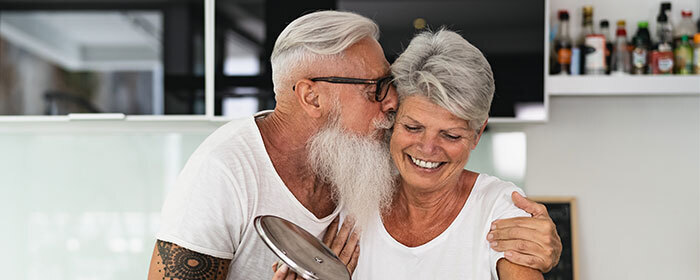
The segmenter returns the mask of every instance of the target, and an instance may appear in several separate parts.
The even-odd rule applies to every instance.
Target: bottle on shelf
[[[672,74],[674,69],[673,38],[673,26],[669,18],[669,15],[671,7],[671,3],[667,2],[661,3],[659,15],[657,17],[657,39],[658,41],[654,49],[651,53],[650,63],[651,73],[654,74]]]
[[[633,45],[632,58],[632,64],[631,62],[632,69],[631,73],[639,75],[640,74],[648,74],[649,54],[649,50],[651,47],[651,40],[650,35],[648,29],[648,22],[644,21],[639,21],[637,32],[633,38],[632,45]]]
[[[656,50],[652,51],[650,65],[652,74],[672,74],[674,69],[674,55],[673,50],[670,44],[666,43],[667,44],[659,44]]]
[[[692,20],[692,11],[688,10],[683,10],[681,13],[682,17],[678,25],[674,31],[674,39],[676,44],[679,44],[683,36],[687,36],[691,40],[696,32],[697,34],[697,28]]]
[[[671,11],[672,4],[669,2],[662,2],[660,5],[660,12],[658,17],[657,15],[657,22],[659,19],[659,17],[663,17],[665,20],[661,26],[657,26],[657,28],[663,28],[664,35],[668,37],[663,39],[671,44],[672,49],[675,43],[673,39],[675,29],[673,24],[672,15],[672,9]]]
[[[585,14],[586,18],[586,26],[590,26],[591,32],[585,38],[585,67],[585,75],[602,75],[606,73],[605,54],[605,37],[601,34],[593,32],[593,11],[592,6],[587,6],[588,8]]]
[[[681,42],[677,45],[674,51],[675,61],[675,74],[687,75],[693,73],[693,48],[690,43],[688,35],[683,35],[681,38]]]
[[[669,48],[672,48],[673,40],[673,26],[668,16],[668,10],[670,10],[670,3],[662,3],[659,15],[657,17],[657,36],[658,44],[667,43]],[[658,49],[658,45],[656,48]]]
[[[586,45],[586,37],[590,35],[594,34],[593,19],[593,7],[589,5],[583,7],[583,14],[582,27],[580,35],[576,40],[576,44],[572,50],[571,75],[581,75],[585,73],[586,59],[587,54],[590,49]]]
[[[615,44],[612,57],[611,74],[616,75],[622,75],[630,73],[630,54],[628,49],[626,33],[625,24],[626,24],[624,20],[618,20],[617,25]]]
[[[580,45],[577,44],[572,47],[572,53],[571,58],[570,69],[569,74],[572,75],[576,76],[577,75],[581,75],[581,56],[582,58]]]
[[[693,58],[694,64],[694,73],[696,74],[700,74],[700,33],[696,33],[694,36],[694,60]],[[699,22],[700,24],[700,19]]]
[[[571,69],[572,47],[572,43],[569,31],[569,15],[567,10],[560,10],[558,15],[559,21],[559,26],[557,32],[557,34],[554,39],[553,44],[554,53],[553,54],[554,58],[551,65],[550,74],[557,75],[566,75],[570,74]]]
[[[605,56],[606,71],[604,72],[609,75],[610,74],[611,64],[611,59],[613,48],[613,42],[612,44],[613,37],[610,32],[608,20],[601,20],[600,23],[600,33],[604,36],[605,36],[606,41]]]

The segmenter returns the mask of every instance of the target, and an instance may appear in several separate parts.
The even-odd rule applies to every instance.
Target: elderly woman
[[[512,203],[511,196],[512,191],[523,192],[517,186],[488,175],[465,170],[470,153],[476,146],[485,127],[495,87],[491,68],[481,52],[455,32],[442,30],[434,33],[425,32],[415,37],[405,51],[392,66],[400,102],[390,143],[390,153],[401,176],[390,207],[378,214],[363,231],[360,243],[361,253],[353,279],[500,279],[543,279],[539,271],[514,264],[503,258],[504,254],[491,249],[486,238],[493,220],[528,215]]]
[[[491,102],[495,89],[493,75],[489,64],[480,51],[455,32],[442,30],[436,32],[425,32],[416,36],[405,51],[391,67],[400,101],[390,142],[390,153],[400,175],[393,198],[388,207],[377,212],[363,228],[360,240],[361,253],[352,279],[542,279],[542,274],[537,270],[512,263],[504,258],[504,253],[492,250],[486,237],[494,220],[530,215],[514,205],[510,194],[523,191],[511,183],[502,181],[495,177],[470,171],[464,169],[471,151],[475,149],[486,125]],[[274,279],[283,279],[286,275],[279,270]],[[293,279],[294,275],[288,274],[286,279]]]

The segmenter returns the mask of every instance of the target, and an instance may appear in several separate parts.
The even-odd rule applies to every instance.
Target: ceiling
[[[83,11],[79,12],[51,11],[39,12],[0,12],[0,35],[5,39],[65,68],[75,70],[98,69],[117,69],[124,68],[132,70],[143,68],[152,68],[154,64],[160,63],[161,59],[162,15],[158,12],[145,11],[113,12]]]

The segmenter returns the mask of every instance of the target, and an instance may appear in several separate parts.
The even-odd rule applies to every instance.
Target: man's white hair
[[[487,119],[495,89],[493,74],[490,65],[482,53],[460,35],[452,31],[442,29],[436,32],[428,31],[419,34],[413,38],[407,48],[391,67],[394,80],[400,100],[413,95],[423,96],[460,118],[468,121],[470,129],[479,130]]]
[[[285,90],[291,90],[297,79],[304,78],[298,75],[304,74],[311,65],[325,59],[342,57],[343,51],[364,38],[368,37],[379,40],[379,29],[376,23],[368,18],[351,12],[329,11],[318,11],[300,17],[290,23],[281,33],[276,41],[271,55],[272,75],[274,90],[276,94]],[[301,73],[294,71],[303,70]]]

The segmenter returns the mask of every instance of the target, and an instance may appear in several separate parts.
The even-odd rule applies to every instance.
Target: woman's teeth
[[[439,166],[441,164],[438,162],[431,162],[425,161],[418,159],[414,158],[411,156],[409,156],[413,162],[415,164],[423,168],[432,169],[433,169]]]

